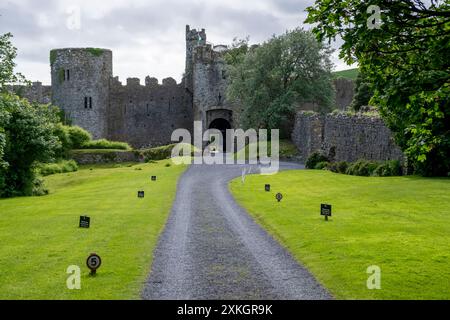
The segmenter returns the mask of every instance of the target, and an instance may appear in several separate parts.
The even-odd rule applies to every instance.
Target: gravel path
[[[191,165],[179,181],[176,199],[166,226],[156,249],[151,273],[141,294],[144,299],[330,299],[330,295],[320,286],[307,270],[297,263],[287,251],[283,248],[257,224],[253,221],[243,208],[236,204],[227,187],[229,180],[241,175],[243,169],[250,165]],[[296,164],[281,163],[281,169],[301,168]],[[253,165],[253,174],[258,169]]]

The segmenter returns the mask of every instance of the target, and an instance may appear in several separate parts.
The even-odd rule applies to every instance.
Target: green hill
[[[352,68],[354,69],[350,69],[339,71],[333,72],[333,74],[335,77],[336,78],[345,78],[349,79],[356,80],[357,76],[359,72],[358,68]]]

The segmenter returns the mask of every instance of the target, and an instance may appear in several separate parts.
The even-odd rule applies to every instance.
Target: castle
[[[233,126],[233,107],[225,100],[227,79],[223,54],[227,47],[222,45],[214,46],[207,42],[205,29],[198,31],[186,25],[186,59],[185,74],[180,84],[172,78],[165,78],[160,85],[156,78],[146,77],[144,86],[138,78],[127,78],[125,86],[113,74],[112,51],[98,48],[73,48],[55,49],[50,52],[51,76],[51,87],[35,83],[24,96],[30,100],[45,103],[51,102],[62,109],[70,122],[89,131],[94,139],[105,138],[111,140],[127,142],[136,148],[162,145],[171,143],[171,133],[178,128],[184,128],[192,131],[193,122],[197,120],[203,122],[203,129],[214,128],[222,131]]]

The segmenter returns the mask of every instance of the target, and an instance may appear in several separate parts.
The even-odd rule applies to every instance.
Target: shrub
[[[88,141],[86,142],[81,145],[81,149],[111,149],[126,150],[130,150],[131,148],[126,142],[109,141],[105,139],[98,139],[100,140],[96,140]]]
[[[328,162],[324,161],[322,162],[318,162],[314,167],[314,169],[319,170],[321,170],[327,168],[327,167],[329,164]]]
[[[306,168],[310,169],[314,169],[316,165],[320,162],[326,162],[328,161],[327,157],[317,152],[316,152],[312,154],[311,154],[307,160],[306,163]]]
[[[77,149],[82,148],[82,146],[90,141],[91,141],[92,137],[90,133],[80,127],[76,126],[69,126],[71,127],[67,127],[71,143],[72,143],[72,148]]]
[[[46,176],[53,174],[60,173],[73,172],[78,170],[78,166],[76,162],[73,160],[66,160],[56,163],[48,163],[40,164],[38,167],[38,171],[41,175]]]
[[[168,159],[172,156],[172,151],[176,144],[172,144],[164,146],[163,146],[146,149],[141,150],[137,152],[144,157],[144,161],[147,162],[152,162],[160,160]],[[186,143],[191,150],[191,156],[193,156],[195,151],[199,151],[193,145],[187,144]]]
[[[379,165],[379,162],[360,159],[360,160],[357,161],[349,165],[346,171],[347,174],[359,176],[372,176],[375,170]]]
[[[380,176],[384,177],[389,176],[397,176],[402,175],[402,170],[401,166],[400,161],[396,160],[391,160],[385,162],[381,164],[374,170],[373,175],[376,176]]]
[[[73,146],[72,145],[72,141],[70,135],[69,129],[70,127],[63,125],[60,123],[56,125],[54,133],[57,137],[58,139],[61,143],[61,145],[56,151],[55,157],[59,159],[66,158],[68,157],[69,153]]]

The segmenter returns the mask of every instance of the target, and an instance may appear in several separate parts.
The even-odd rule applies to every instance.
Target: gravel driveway
[[[192,165],[179,180],[176,198],[167,224],[156,249],[151,272],[142,293],[142,299],[331,299],[330,295],[316,281],[307,270],[296,262],[288,252],[284,249],[253,220],[234,200],[228,190],[228,181],[241,175],[243,168],[249,168],[249,165]],[[299,165],[280,163],[282,169],[299,169]],[[257,167],[253,166],[253,172],[257,171]]]

